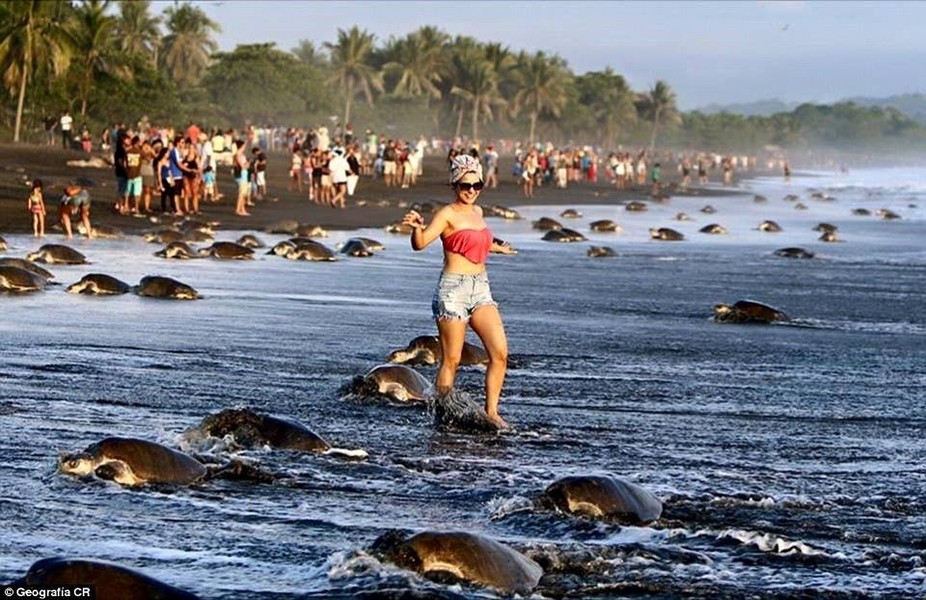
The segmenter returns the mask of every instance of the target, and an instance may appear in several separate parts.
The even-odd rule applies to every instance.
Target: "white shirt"
[[[330,160],[328,166],[332,182],[336,184],[341,183],[346,183],[347,179],[347,174],[350,169],[349,164],[343,156],[335,155]]]
[[[62,131],[70,131],[73,120],[71,116],[66,114],[61,117],[60,122]]]

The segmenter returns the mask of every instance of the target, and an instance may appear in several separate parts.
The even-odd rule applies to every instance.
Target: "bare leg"
[[[90,220],[90,208],[88,204],[83,204],[80,209],[81,220],[85,228],[87,238],[92,238],[93,236],[92,228]]]
[[[67,213],[61,217],[61,222],[65,231],[67,239],[72,239],[72,230],[70,217]]]
[[[486,390],[485,409],[488,416],[493,422],[501,428],[508,428],[507,424],[498,413],[499,400],[507,369],[508,353],[507,341],[501,317],[497,307],[493,305],[484,305],[475,310],[470,320],[470,326],[483,342],[489,358],[486,374]]]
[[[436,381],[436,387],[439,394],[447,394],[453,389],[457,367],[460,363],[466,330],[466,322],[458,319],[438,319],[437,324],[442,352],[442,358]]]

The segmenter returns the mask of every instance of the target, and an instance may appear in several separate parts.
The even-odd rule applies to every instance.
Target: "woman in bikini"
[[[183,173],[182,194],[182,212],[185,214],[199,214],[199,184],[200,170],[199,159],[194,142],[188,138],[185,140],[186,148],[181,165],[181,169]]]
[[[44,203],[43,194],[43,185],[40,180],[35,179],[32,184],[32,191],[27,201],[27,208],[32,216],[33,220],[33,225],[34,237],[44,237],[46,208]]]
[[[509,245],[496,243],[485,222],[481,208],[475,204],[484,185],[481,165],[477,159],[467,154],[452,157],[450,181],[455,193],[454,201],[437,212],[427,226],[423,217],[414,210],[407,212],[402,222],[412,227],[411,244],[414,250],[421,251],[439,237],[442,241],[444,253],[443,268],[432,303],[432,311],[436,320],[442,351],[442,358],[436,381],[437,393],[448,394],[453,388],[456,372],[461,359],[467,323],[479,337],[489,356],[485,385],[485,409],[489,419],[501,429],[509,427],[497,410],[506,371],[508,354],[506,335],[497,304],[492,298],[485,264],[489,252],[515,254]]]

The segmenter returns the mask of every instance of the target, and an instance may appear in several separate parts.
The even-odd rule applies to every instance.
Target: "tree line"
[[[198,6],[177,2],[156,16],[149,0],[0,0],[0,71],[8,91],[0,115],[3,127],[15,142],[40,130],[43,119],[69,110],[78,122],[94,126],[134,122],[144,115],[153,123],[178,125],[192,121],[222,127],[240,127],[245,124],[308,127],[330,122],[353,123],[395,136],[429,135],[519,139],[529,143],[549,140],[559,144],[597,144],[607,150],[658,146],[726,152],[753,152],[764,147],[791,148],[922,148],[926,139],[924,127],[895,108],[863,107],[849,102],[830,105],[804,104],[791,111],[764,117],[679,111],[674,90],[663,80],[644,90],[633,90],[622,75],[609,68],[575,75],[564,59],[552,53],[517,51],[497,42],[483,42],[469,36],[452,36],[433,26],[425,26],[402,37],[391,37],[378,44],[374,35],[357,27],[338,31],[337,40],[318,45],[306,39],[287,52],[270,43],[243,44],[228,52],[219,52],[214,36],[222,30]]]

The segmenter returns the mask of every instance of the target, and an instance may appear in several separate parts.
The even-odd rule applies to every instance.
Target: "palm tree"
[[[530,127],[529,142],[532,147],[534,143],[537,119],[542,112],[546,111],[558,118],[567,100],[566,89],[568,80],[564,61],[557,56],[547,57],[542,51],[530,56],[523,52],[518,57],[517,65],[514,71],[514,79],[518,85],[514,97],[514,105],[516,109],[526,108],[530,113]]]
[[[478,126],[480,115],[484,115],[487,120],[493,119],[493,107],[508,104],[500,95],[498,89],[498,75],[493,66],[486,57],[485,52],[481,48],[476,52],[467,52],[458,59],[458,84],[451,89],[451,94],[458,96],[472,108],[472,140],[478,139]]]
[[[481,55],[483,51],[478,42],[470,36],[457,35],[448,45],[449,51],[449,57],[446,64],[446,76],[440,83],[442,95],[449,98],[450,102],[443,105],[450,109],[451,115],[456,115],[457,122],[454,137],[459,138],[462,132],[462,123],[466,108],[466,101],[458,95],[452,93],[455,82],[463,81],[468,63]]]
[[[445,51],[450,39],[450,35],[434,26],[422,26],[415,34],[419,39],[423,52],[435,52],[439,53]],[[439,63],[445,63],[442,56]]]
[[[375,37],[365,30],[361,31],[354,25],[349,31],[338,29],[338,42],[324,44],[331,54],[332,75],[328,82],[337,84],[345,96],[345,109],[344,124],[350,123],[350,110],[353,99],[357,92],[361,91],[369,105],[373,105],[373,90],[383,92],[383,75],[369,64]]]
[[[119,46],[122,51],[131,56],[142,57],[151,61],[152,66],[156,67],[161,43],[160,18],[150,15],[150,0],[121,0],[119,4],[120,12],[117,25],[117,33],[119,40]]]
[[[635,95],[623,77],[608,67],[603,71],[589,72],[576,78],[576,83],[579,93],[579,102],[591,110],[597,126],[603,127],[601,140],[606,148],[614,148],[617,136],[637,122],[637,111],[634,103]]]
[[[68,24],[73,47],[74,59],[72,66],[77,78],[77,96],[81,104],[81,115],[85,116],[87,112],[88,98],[96,80],[101,77],[112,76],[122,79],[131,77],[131,72],[125,65],[125,54],[120,53],[117,47],[117,19],[106,14],[109,6],[109,0],[88,0],[76,7]]]
[[[298,42],[298,46],[291,51],[299,60],[313,67],[321,69],[325,67],[327,63],[326,58],[316,47],[312,41],[303,39]]]
[[[659,79],[644,99],[644,105],[652,120],[653,124],[649,148],[651,153],[655,148],[657,134],[660,124],[664,123],[668,124],[678,122],[679,118],[679,114],[676,104],[676,96],[667,83]]]
[[[399,97],[425,97],[425,107],[429,108],[431,99],[439,100],[443,95],[437,85],[442,79],[441,73],[443,60],[441,54],[442,46],[436,46],[418,32],[414,32],[399,40],[392,39],[387,45],[385,53],[390,59],[384,66],[384,73],[395,78],[396,82],[392,94]]]
[[[68,7],[65,3],[47,2],[40,0],[26,0],[0,3],[0,67],[5,85],[12,90],[18,88],[18,95],[13,142],[19,142],[27,85],[34,72],[48,68],[56,75],[66,70],[70,58],[67,34],[63,26],[63,17]]]
[[[163,64],[180,89],[187,89],[199,80],[207,68],[211,54],[219,48],[210,34],[222,32],[220,26],[211,20],[200,8],[185,3],[178,6],[170,7],[166,11],[168,35],[163,40],[164,52],[162,56]]]

